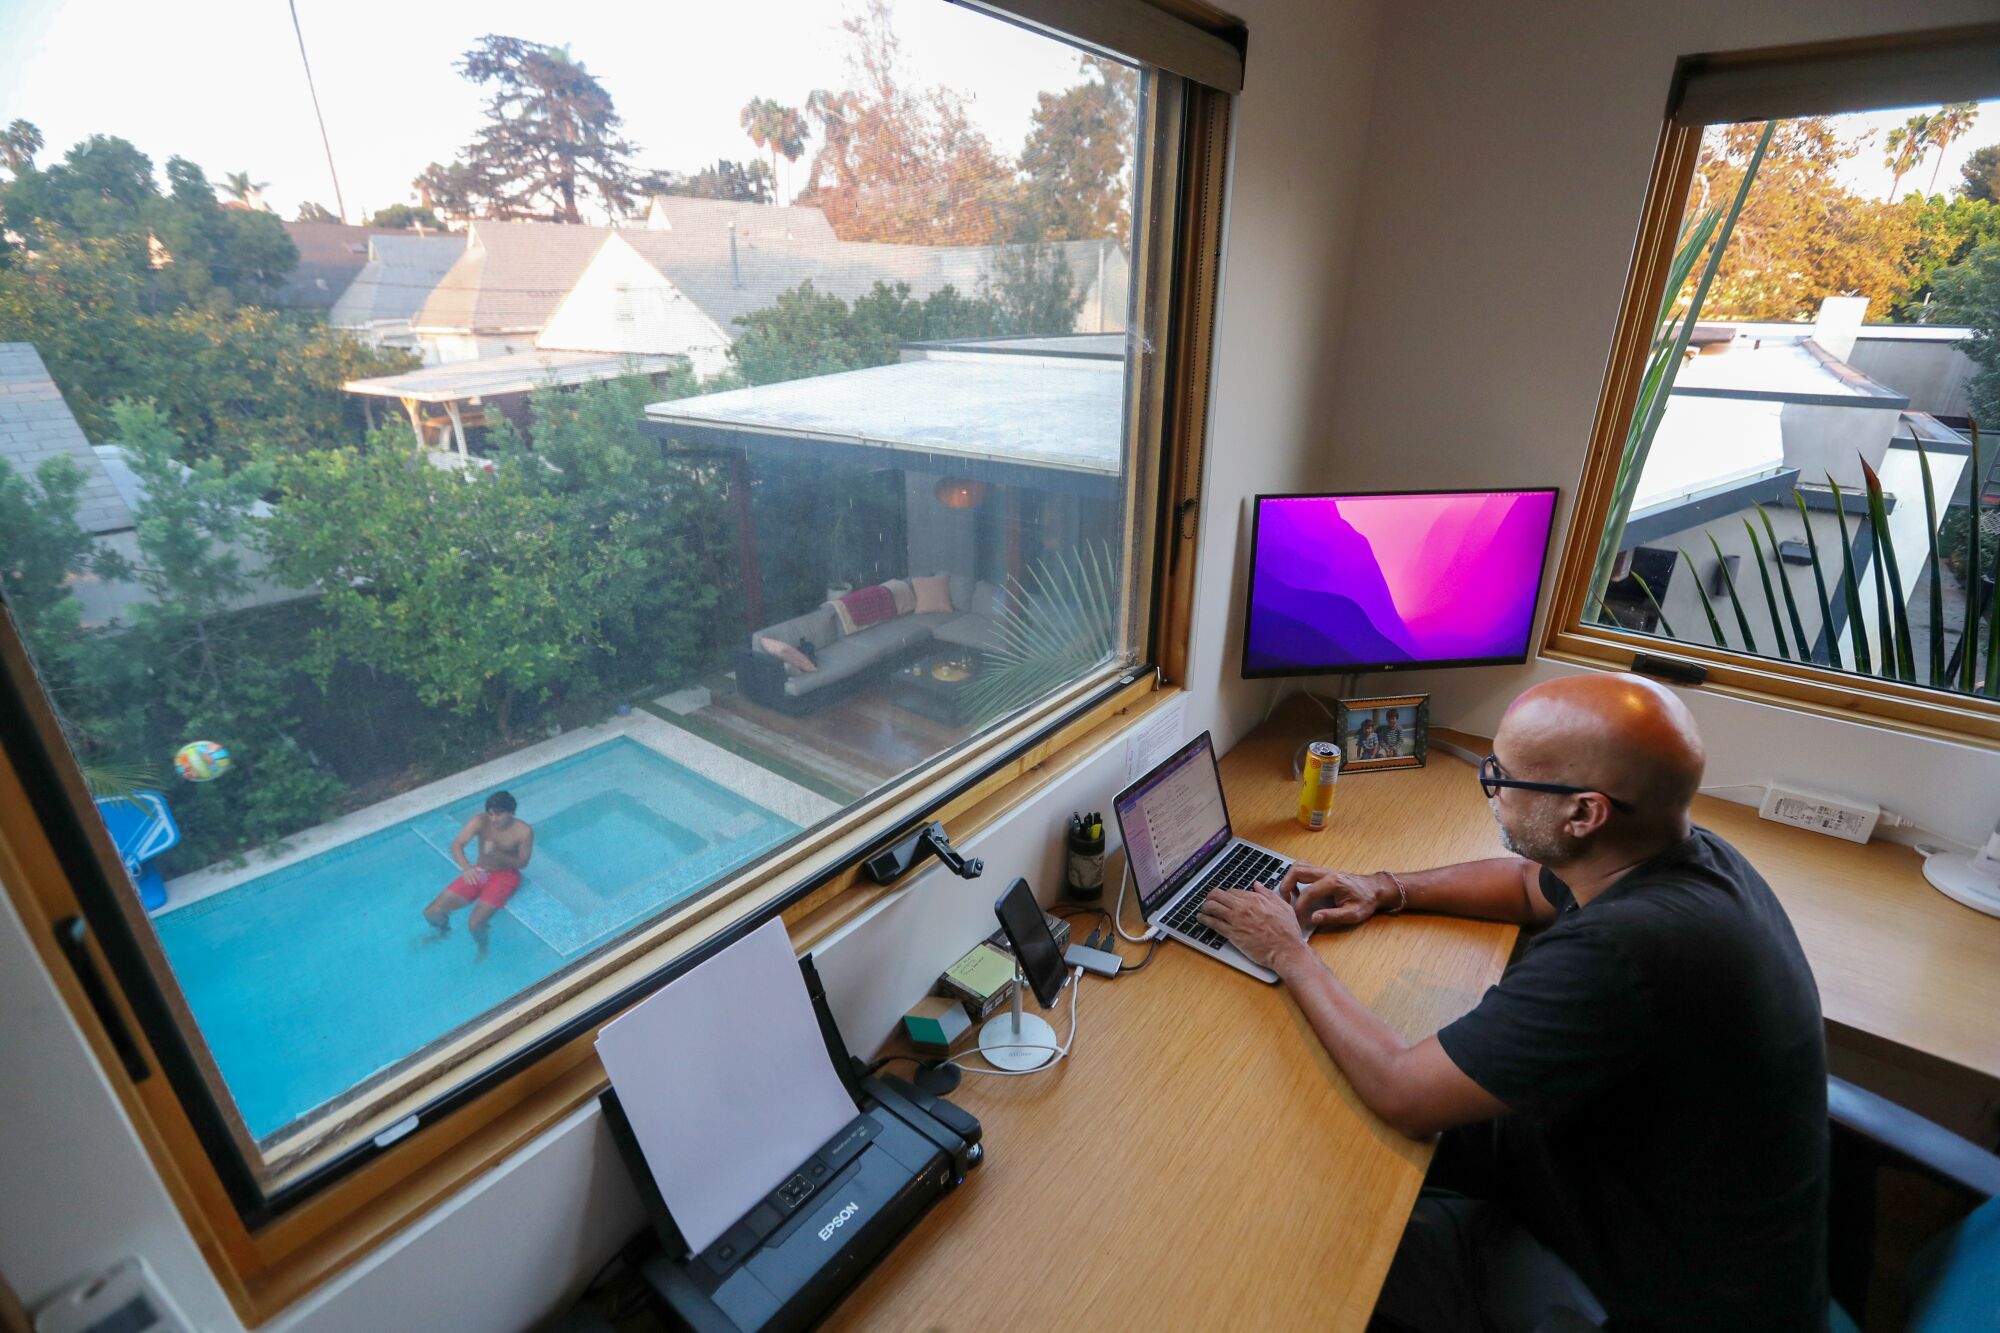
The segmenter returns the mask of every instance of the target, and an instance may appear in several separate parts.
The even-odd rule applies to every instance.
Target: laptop
[[[1275,972],[1256,963],[1195,917],[1209,894],[1215,888],[1240,888],[1261,882],[1275,889],[1290,864],[1289,859],[1233,835],[1209,733],[1203,733],[1115,797],[1114,810],[1145,921],[1159,932],[1270,984],[1279,980]]]

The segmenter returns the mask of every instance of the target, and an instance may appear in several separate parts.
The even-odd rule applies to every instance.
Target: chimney
[[[732,276],[732,285],[738,288],[742,286],[738,261],[737,230],[736,223],[732,220],[727,225]]]

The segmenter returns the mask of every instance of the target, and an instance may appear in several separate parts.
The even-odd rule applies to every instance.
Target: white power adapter
[[[1759,812],[1765,819],[1858,843],[1867,843],[1883,814],[1878,804],[1823,794],[1771,782],[1767,787]]]

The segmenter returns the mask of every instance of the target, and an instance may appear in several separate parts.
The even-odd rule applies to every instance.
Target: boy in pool
[[[475,961],[486,959],[488,944],[488,924],[492,915],[503,907],[521,883],[521,870],[528,864],[533,852],[533,827],[515,817],[516,801],[508,791],[496,791],[486,799],[484,810],[468,821],[451,844],[450,855],[464,873],[443,890],[422,913],[435,931],[430,940],[442,939],[449,931],[449,917],[457,910],[475,902],[468,927],[477,947]],[[477,863],[467,861],[465,849],[476,838],[480,844]]]

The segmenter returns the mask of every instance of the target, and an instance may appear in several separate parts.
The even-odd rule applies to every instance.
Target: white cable
[[[995,1044],[992,1049],[1022,1050],[1052,1052],[1054,1057],[1031,1069],[1019,1070],[973,1067],[962,1062],[978,1052],[969,1050],[965,1055],[945,1060],[939,1064],[956,1067],[964,1073],[1016,1077],[1041,1073],[1053,1069],[1068,1054],[1075,1044],[1083,969],[1079,966],[1072,970],[1069,1031],[1061,1047],[1051,1047],[1037,1043],[1015,1043]]]
[[[1122,915],[1127,883],[1130,877],[1130,850],[1128,846],[1121,870],[1120,887],[1113,915],[1113,923],[1119,937],[1130,943],[1145,943],[1155,938],[1156,932],[1151,928],[1139,935],[1133,935],[1127,932],[1122,924]]]
[[[1315,694],[1309,691],[1304,691],[1305,695],[1314,702],[1329,719],[1337,721],[1336,714]]]
[[[1705,793],[1718,791],[1754,789],[1759,790],[1768,790],[1768,784],[1761,782],[1740,782],[1725,784],[1711,784],[1698,788],[1700,792]]]

